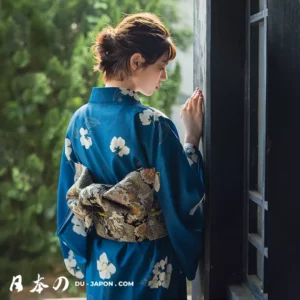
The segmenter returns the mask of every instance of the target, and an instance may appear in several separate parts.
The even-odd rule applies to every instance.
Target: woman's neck
[[[116,87],[128,89],[135,90],[135,88],[134,84],[130,81],[108,81],[110,82],[106,82],[105,87]]]

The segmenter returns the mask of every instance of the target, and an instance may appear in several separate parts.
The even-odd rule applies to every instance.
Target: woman
[[[186,299],[186,278],[193,281],[202,250],[202,214],[199,204],[204,194],[201,154],[198,147],[202,132],[202,94],[198,88],[182,107],[181,114],[186,130],[184,146],[181,145],[175,125],[168,117],[155,108],[142,105],[136,92],[151,96],[167,78],[166,68],[167,62],[175,58],[176,50],[169,33],[158,17],[150,13],[138,13],[126,17],[115,29],[109,27],[101,31],[97,36],[93,49],[97,63],[94,69],[104,73],[105,87],[93,87],[88,103],[77,110],[74,114],[67,129],[62,157],[58,191],[57,214],[58,235],[65,263],[69,272],[77,278],[85,281],[88,300],[117,299]],[[149,211],[137,203],[131,202],[135,216],[144,211],[143,220],[129,220],[129,215],[107,210],[109,218],[99,212],[102,226],[88,228],[88,222],[70,209],[72,201],[73,209],[78,203],[78,199],[70,196],[74,181],[78,182],[77,166],[82,166],[89,170],[94,182],[112,187],[125,188],[124,177],[133,182],[127,175],[131,172],[153,169],[155,173],[144,173],[143,178],[128,197],[138,197],[147,191],[155,205],[154,210]],[[100,195],[91,192],[91,182],[81,190],[81,198],[88,193],[90,202]]]

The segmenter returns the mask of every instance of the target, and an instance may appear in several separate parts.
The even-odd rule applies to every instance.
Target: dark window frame
[[[267,191],[267,169],[266,165],[267,147],[267,88],[266,84],[267,80],[267,19],[268,15],[267,0],[247,0],[246,17],[247,22],[246,41],[245,100],[245,160],[244,205],[245,209],[244,214],[245,218],[244,245],[244,279],[245,283],[255,296],[258,299],[264,300],[268,298],[267,291],[267,269],[268,249],[266,246],[266,218],[268,210]]]

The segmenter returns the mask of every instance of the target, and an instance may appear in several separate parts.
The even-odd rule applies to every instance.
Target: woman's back
[[[60,236],[67,268],[74,275],[91,283],[87,287],[87,292],[96,291],[97,287],[91,287],[93,281],[127,281],[134,282],[135,287],[106,287],[101,289],[101,299],[117,299],[125,296],[129,299],[159,299],[163,294],[164,300],[180,292],[184,298],[185,285],[179,284],[179,278],[192,278],[197,268],[197,261],[200,257],[202,242],[202,215],[200,209],[192,212],[202,198],[204,191],[201,167],[201,155],[195,146],[187,145],[183,148],[178,138],[176,127],[165,115],[156,110],[141,104],[139,100],[117,87],[106,87],[102,88],[93,88],[89,102],[74,113],[67,131],[65,148],[62,158],[58,200],[58,221],[59,227],[63,226],[68,210],[65,196],[68,188],[74,183],[75,163],[79,163],[87,167],[91,172],[95,182],[114,185],[119,182],[130,172],[140,168],[154,167],[159,175],[155,193],[161,208],[169,234],[165,237],[156,240],[130,243],[108,240],[99,236],[93,231],[87,235],[84,223],[73,217],[68,225],[72,232],[65,236]],[[173,290],[166,291],[172,282]],[[129,298],[130,294],[142,298]],[[161,288],[153,294],[153,289]],[[108,288],[113,289],[107,294]],[[92,249],[91,254],[87,249]]]
[[[186,278],[193,281],[201,255],[203,243],[202,230],[202,214],[199,204],[204,195],[204,187],[202,169],[202,157],[198,148],[201,125],[201,103],[195,95],[183,107],[183,121],[189,128],[189,143],[181,144],[174,123],[166,116],[154,108],[142,105],[137,96],[137,91],[149,96],[167,79],[166,69],[162,68],[170,60],[174,59],[176,50],[168,31],[155,15],[147,13],[139,13],[125,18],[115,29],[105,29],[97,36],[94,49],[97,60],[96,70],[104,72],[105,81],[110,87],[93,88],[88,103],[75,112],[67,129],[61,163],[58,187],[57,212],[57,231],[65,264],[68,271],[77,278],[86,281],[87,300],[122,299],[152,300],[186,299]],[[126,212],[108,205],[105,210],[99,210],[105,201],[114,199],[104,196],[102,188],[97,189],[98,185],[112,185],[111,192],[115,200],[121,202],[129,199],[130,210]],[[123,179],[130,173],[137,170],[145,170],[153,167],[155,174],[144,172],[140,177],[133,177],[129,185]],[[83,181],[77,170],[87,170],[83,167],[88,168],[94,183]],[[145,198],[156,204],[150,208],[146,204]],[[81,216],[88,211],[93,216],[86,218]],[[114,189],[114,185],[120,187],[116,194]],[[125,193],[130,185],[132,193]],[[89,210],[83,205],[89,205]]]
[[[70,123],[67,135],[75,149],[76,162],[90,166],[90,170],[97,182],[114,184],[118,182],[130,172],[136,169],[140,166],[147,167],[147,161],[141,145],[137,130],[137,122],[140,114],[147,108],[141,104],[137,96],[133,97],[125,93],[130,91],[129,90],[112,87],[107,87],[103,88],[93,88],[90,99],[87,105],[82,106],[74,115]]]

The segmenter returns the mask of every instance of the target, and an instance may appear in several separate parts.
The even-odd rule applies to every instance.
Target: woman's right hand
[[[198,147],[203,131],[203,113],[202,109],[203,101],[203,95],[201,90],[198,87],[194,92],[191,97],[187,99],[186,103],[182,105],[181,110],[180,116],[183,121],[186,130],[185,137],[185,142],[194,144]]]

